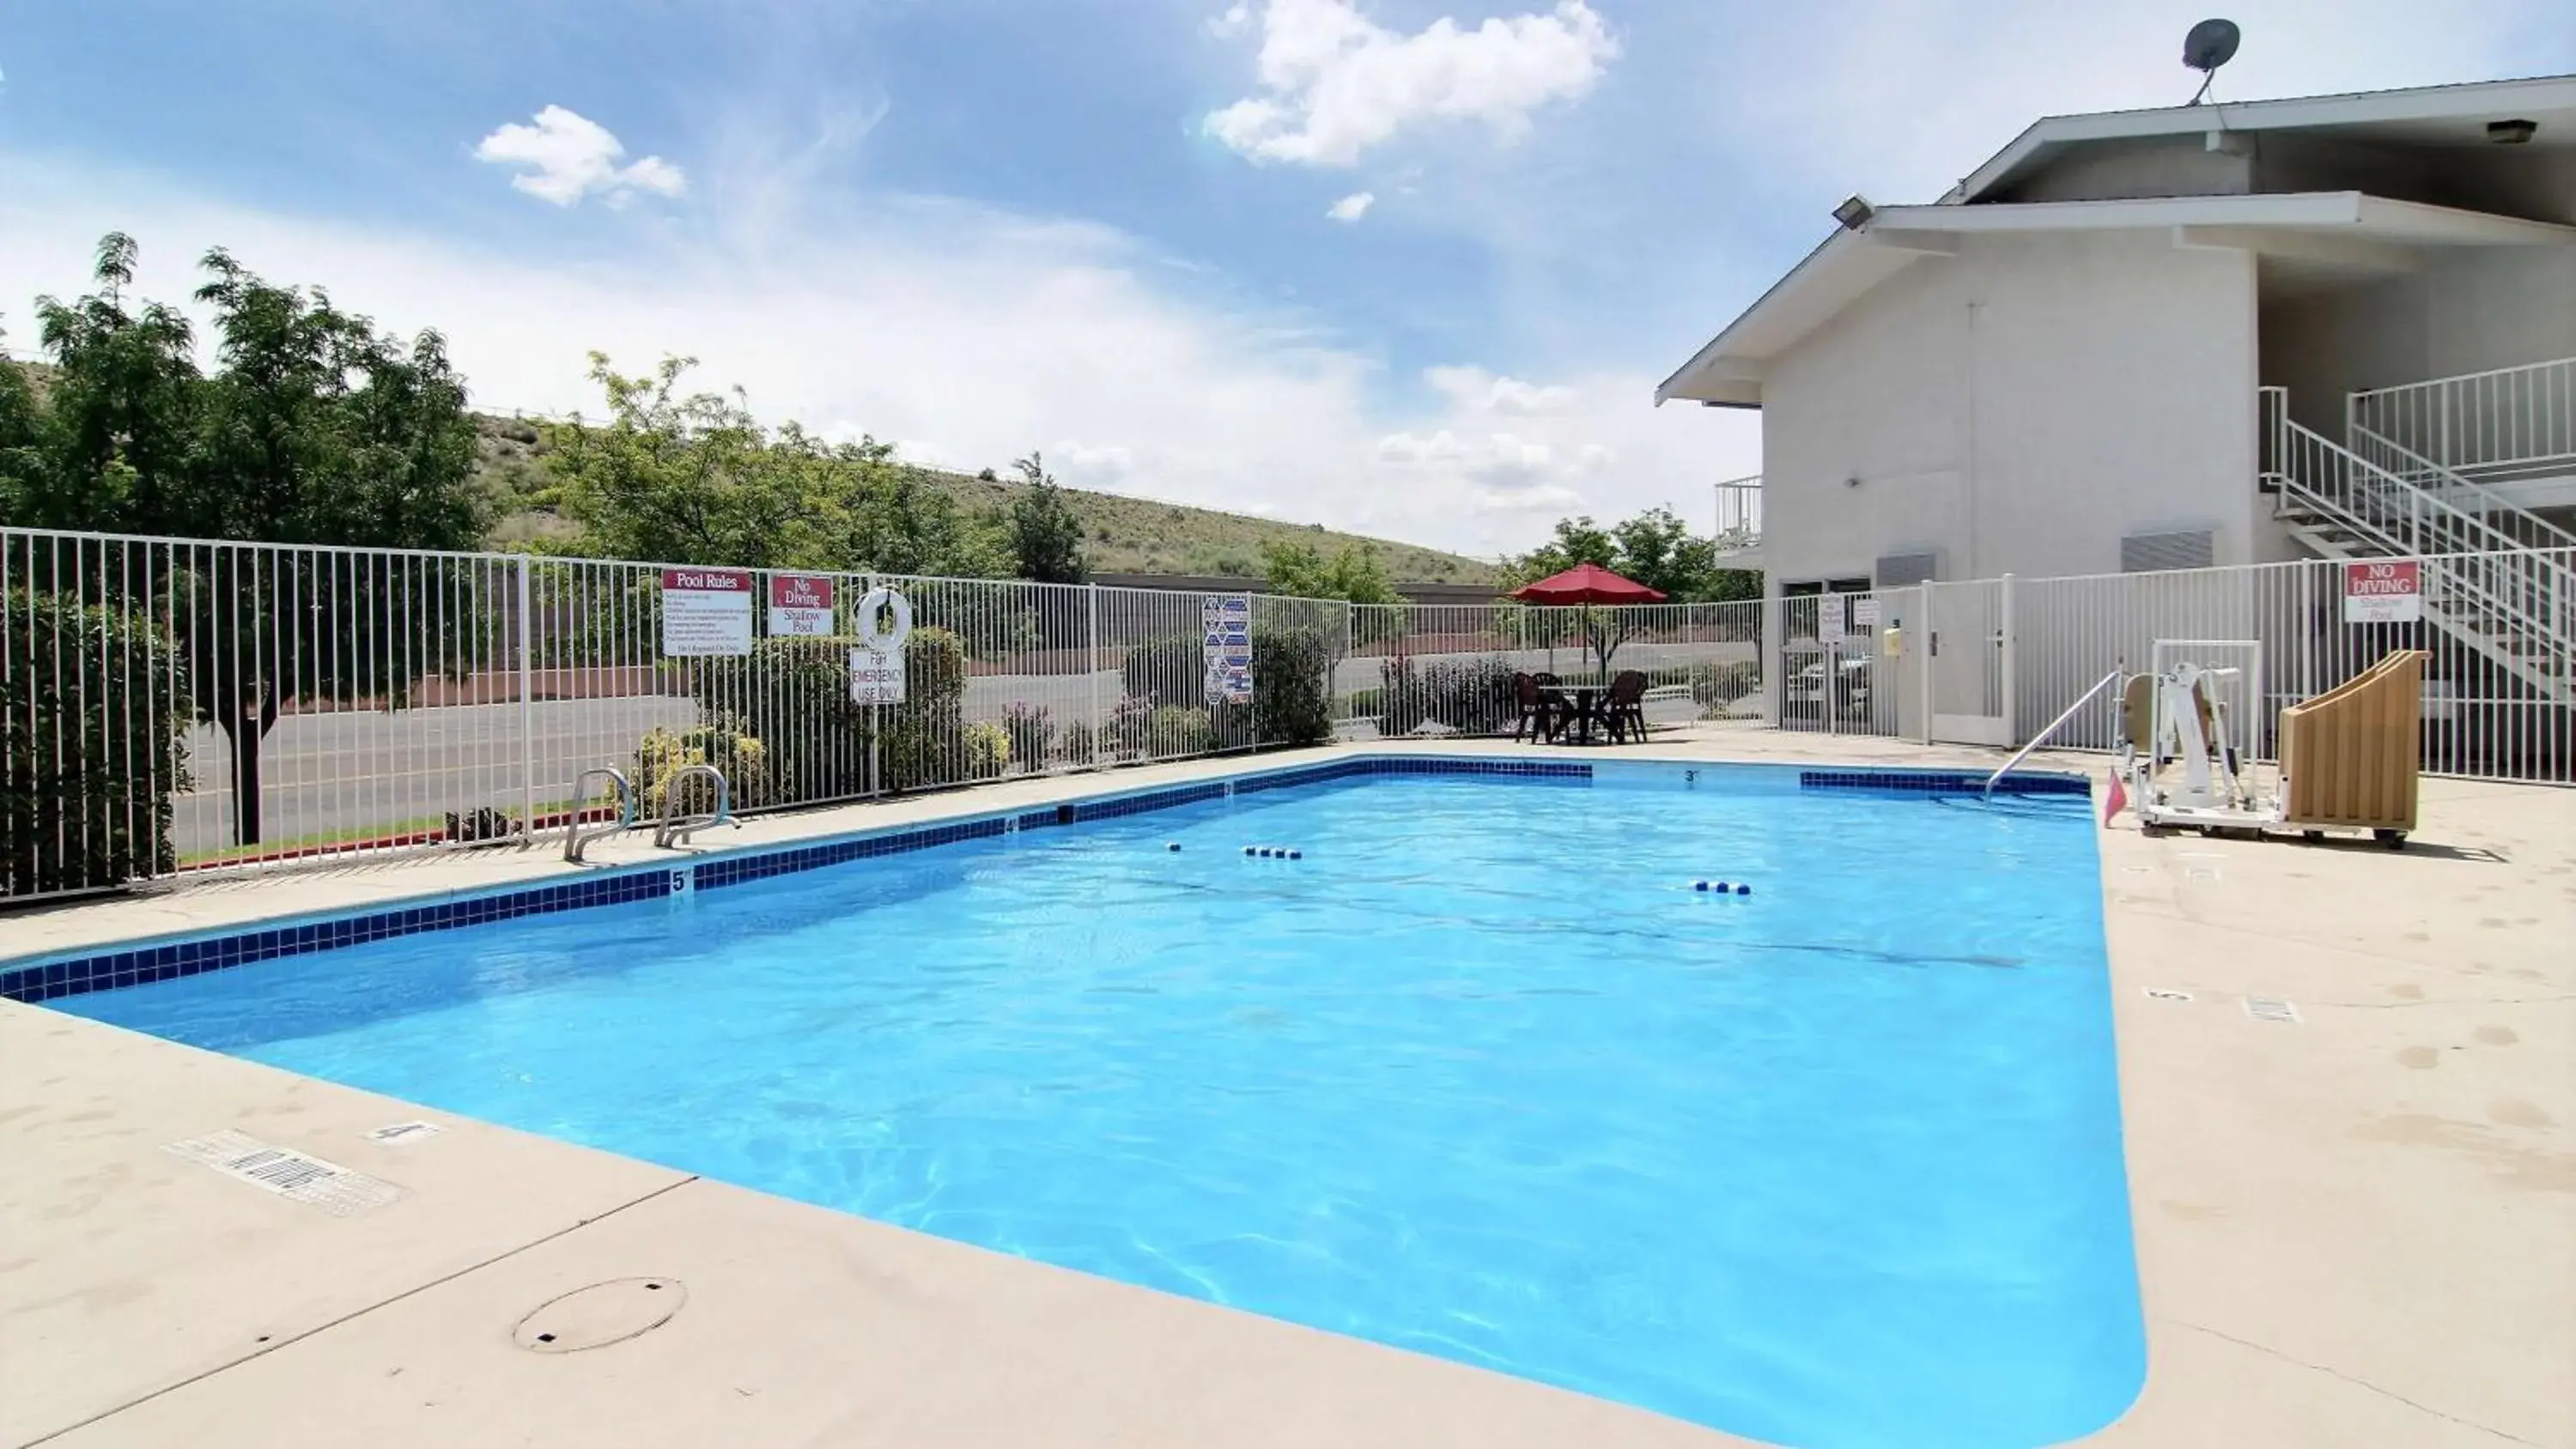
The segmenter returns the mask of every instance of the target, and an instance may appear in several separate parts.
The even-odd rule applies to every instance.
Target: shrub
[[[1688,681],[1693,699],[1703,717],[1716,718],[1737,701],[1757,691],[1760,683],[1758,661],[1745,660],[1724,663],[1704,662],[1691,665]]]
[[[1332,734],[1331,690],[1332,647],[1321,630],[1278,627],[1253,631],[1253,708],[1258,720],[1258,743],[1265,745],[1309,745],[1326,742]]]
[[[1249,707],[1205,704],[1206,657],[1203,638],[1196,635],[1150,640],[1130,648],[1121,672],[1128,697],[1206,714],[1210,746],[1321,744],[1331,734],[1330,677],[1333,647],[1321,629],[1256,626],[1252,633],[1253,699]]]
[[[728,786],[729,808],[739,811],[773,803],[766,750],[759,739],[718,726],[701,725],[678,731],[656,726],[638,743],[634,785],[643,816],[712,813],[717,798],[713,781],[700,774],[678,782],[679,773],[692,765],[711,764],[724,773]]]
[[[1197,706],[1204,702],[1205,650],[1203,637],[1195,635],[1148,640],[1131,647],[1121,669],[1127,696],[1146,698],[1165,705]]]
[[[692,691],[708,723],[760,742],[772,787],[772,803],[798,803],[854,796],[866,790],[869,708],[850,701],[846,652],[855,640],[833,637],[769,637],[756,641],[751,655],[710,657],[699,661]]]
[[[1214,746],[1216,735],[1215,728],[1208,711],[1164,704],[1151,710],[1147,733],[1148,755],[1156,759],[1203,754]]]
[[[1006,711],[1003,726],[1008,738],[1009,758],[1021,762],[1025,769],[1035,771],[1044,768],[1055,732],[1048,709],[1014,701]]]
[[[998,777],[1007,771],[1014,756],[1011,738],[1003,726],[989,722],[977,722],[966,726],[962,738],[962,769],[966,778],[979,780]]]
[[[138,610],[84,605],[46,593],[16,590],[0,598],[0,772],[0,849],[5,849],[5,893],[12,896],[106,887],[176,868],[172,797],[189,785],[185,748],[189,683],[169,637]]]
[[[1151,696],[1131,694],[1120,701],[1112,710],[1110,719],[1104,728],[1106,750],[1114,758],[1120,760],[1142,759],[1146,756],[1150,726],[1155,707]]]
[[[1083,721],[1074,721],[1064,726],[1059,743],[1058,758],[1066,764],[1081,766],[1093,763],[1095,744],[1095,732],[1092,725]]]
[[[846,656],[854,637],[764,637],[748,656],[722,656],[701,660],[692,690],[711,728],[745,738],[759,747],[766,778],[761,804],[791,804],[853,796],[866,791],[870,740],[878,739],[880,782],[888,789],[924,788],[964,779],[967,763],[961,710],[967,674],[964,648],[952,630],[926,626],[913,631],[905,647],[906,699],[889,708],[857,704],[850,700]]]

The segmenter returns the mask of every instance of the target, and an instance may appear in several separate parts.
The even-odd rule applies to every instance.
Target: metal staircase
[[[2576,707],[2576,552],[2576,538],[2460,473],[2366,428],[2355,428],[2355,447],[2336,442],[2289,418],[2285,389],[2262,388],[2265,486],[2278,489],[2280,517],[2294,538],[2320,557],[2342,560],[2447,557],[2426,572],[2423,609],[2426,620],[2544,701]]]

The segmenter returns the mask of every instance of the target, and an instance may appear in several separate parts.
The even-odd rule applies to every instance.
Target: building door
[[[2010,579],[1923,584],[1931,677],[1931,736],[1934,741],[1997,746],[2012,744],[2011,681]]]

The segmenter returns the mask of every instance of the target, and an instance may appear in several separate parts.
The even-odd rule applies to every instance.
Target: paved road
[[[264,840],[276,846],[304,837],[421,828],[420,822],[489,805],[516,814],[523,808],[525,769],[533,764],[540,806],[568,798],[578,772],[597,765],[631,769],[636,742],[653,727],[683,728],[697,722],[697,706],[683,697],[636,696],[535,702],[525,707],[530,743],[522,749],[522,707],[517,703],[286,716],[271,731],[262,747]],[[1103,722],[1125,691],[1119,672],[984,677],[969,680],[965,697],[966,719],[1000,721],[1014,702],[1044,707],[1057,728],[1079,721]],[[174,824],[183,857],[230,846],[234,837],[229,751],[220,733],[200,728],[190,736],[190,760],[198,788],[177,799]],[[1613,656],[1618,667],[1660,668],[1700,661],[1751,659],[1755,648],[1745,644],[1630,645]],[[1380,686],[1382,660],[1367,656],[1340,662],[1334,685],[1342,694]],[[1532,650],[1507,657],[1519,669],[1580,669],[1571,651]]]

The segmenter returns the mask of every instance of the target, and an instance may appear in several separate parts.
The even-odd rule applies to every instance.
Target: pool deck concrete
[[[977,1249],[13,1003],[0,1002],[0,1445],[921,1444],[1721,1446],[1745,1441],[1579,1394]],[[2149,1374],[2143,1394],[2093,1445],[2576,1446],[2576,791],[2429,780],[2413,849],[2141,836],[2127,818],[2102,835],[2103,886]],[[193,884],[123,899],[0,916],[0,956],[533,879],[572,870],[550,853],[502,850]],[[1218,775],[1247,767],[1240,759],[1033,782],[767,819],[699,840],[724,849]],[[381,1177],[402,1189],[391,1203],[339,1217],[168,1154],[163,1145],[226,1127]],[[662,1326],[583,1353],[530,1352],[512,1334],[530,1312],[583,1285],[643,1276],[680,1291],[682,1305]],[[1596,757],[1992,766],[1992,752],[1723,727]],[[369,1129],[425,1117],[446,1130],[400,1146],[368,1141]],[[1561,752],[1480,742],[1399,748],[1476,754]],[[594,851],[601,865],[665,857],[630,841]],[[2294,1002],[2296,1022],[2255,1019],[2249,996]],[[611,1309],[572,1322],[608,1337],[634,1325]],[[2035,760],[2101,776],[2099,756]]]

